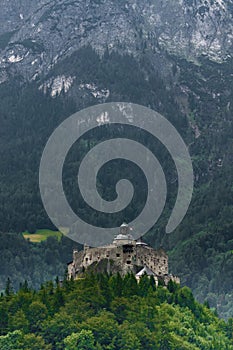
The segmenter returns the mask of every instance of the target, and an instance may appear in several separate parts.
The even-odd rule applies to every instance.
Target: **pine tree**
[[[9,297],[9,296],[13,295],[14,291],[13,293],[13,287],[10,279],[8,276],[5,289],[5,295]]]

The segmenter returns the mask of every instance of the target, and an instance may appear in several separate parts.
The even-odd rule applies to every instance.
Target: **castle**
[[[135,240],[131,234],[129,226],[124,222],[120,227],[120,232],[113,240],[112,244],[94,248],[84,245],[84,250],[80,251],[76,250],[73,251],[73,260],[68,265],[68,278],[78,278],[82,273],[88,269],[98,272],[116,273],[118,272],[123,275],[129,273],[133,273],[138,281],[143,274],[154,277],[157,286],[160,279],[163,281],[166,286],[170,280],[180,284],[180,279],[176,276],[172,275],[168,273],[168,257],[166,253],[163,249],[155,250],[147,244],[141,240]]]

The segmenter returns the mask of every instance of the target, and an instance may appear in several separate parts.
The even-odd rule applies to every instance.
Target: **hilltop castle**
[[[100,247],[92,248],[88,246],[84,245],[84,250],[81,251],[73,250],[73,260],[68,265],[68,274],[69,278],[73,277],[75,279],[87,269],[92,269],[97,272],[117,273],[118,272],[123,275],[133,272],[138,280],[144,274],[155,277],[154,278],[157,285],[159,280],[163,280],[166,286],[170,280],[180,284],[180,279],[177,277],[168,273],[168,257],[166,253],[163,249],[155,250],[140,239],[141,240],[135,240],[130,233],[130,227],[125,223],[123,223],[120,228],[120,232],[113,240],[112,244]]]

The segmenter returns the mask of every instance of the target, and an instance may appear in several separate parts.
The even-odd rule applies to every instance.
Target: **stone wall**
[[[138,268],[146,266],[150,268],[156,275],[161,276],[168,274],[168,257],[164,250],[155,250],[147,245],[145,244],[139,244],[134,241],[132,241],[127,244],[119,245],[114,244],[107,246],[102,247],[92,248],[85,246],[83,251],[74,251],[73,256],[73,262],[68,265],[68,274],[74,277],[80,273],[84,271],[90,266],[95,263],[97,263],[104,259],[107,259],[114,262],[115,268],[120,271],[123,275],[129,272],[135,273]]]

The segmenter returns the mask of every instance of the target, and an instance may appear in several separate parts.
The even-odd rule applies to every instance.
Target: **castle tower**
[[[78,258],[78,250],[76,247],[73,251],[73,261],[76,261]]]
[[[127,223],[123,222],[121,226],[120,227],[120,234],[125,235],[129,235],[129,227]]]
[[[130,229],[128,224],[127,223],[123,223],[120,227],[120,229],[119,233],[114,239],[113,244],[118,245],[131,244],[135,244],[136,242],[133,237],[130,233]]]

